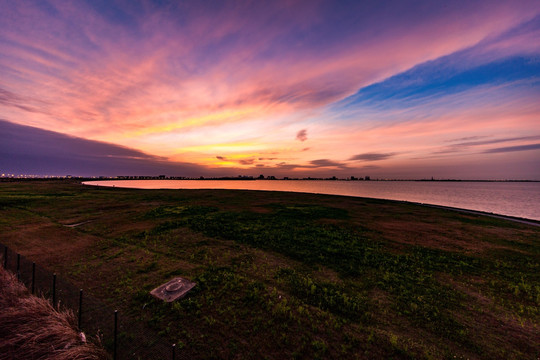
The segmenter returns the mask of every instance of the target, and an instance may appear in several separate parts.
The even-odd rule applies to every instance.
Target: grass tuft
[[[31,295],[22,283],[17,281],[15,277],[3,269],[0,269],[0,322],[0,360],[16,360],[39,359],[62,360],[74,359],[81,360],[95,360],[108,359],[106,352],[97,345],[87,342],[75,326],[75,317],[71,311],[56,311],[48,300]]]

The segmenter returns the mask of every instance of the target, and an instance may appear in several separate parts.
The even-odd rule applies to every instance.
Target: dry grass
[[[0,267],[0,360],[36,359],[67,360],[93,360],[108,359],[106,352],[96,345],[85,341],[83,334],[78,331],[75,325],[75,317],[71,311],[58,311],[52,307],[51,303],[46,299],[31,295],[23,284],[19,282],[12,274]]]

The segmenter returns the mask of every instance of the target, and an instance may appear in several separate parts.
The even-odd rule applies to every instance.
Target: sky
[[[99,1],[0,0],[0,174],[101,176],[131,175],[206,176],[269,175],[279,177],[362,177],[398,179],[517,179],[540,180],[540,4],[539,0],[501,1],[494,0],[298,1]]]

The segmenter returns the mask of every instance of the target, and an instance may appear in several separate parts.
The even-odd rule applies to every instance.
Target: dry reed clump
[[[42,298],[31,295],[24,285],[17,280],[14,275],[0,267],[0,360],[26,360],[31,359],[38,360],[95,360],[108,359],[107,353],[101,348],[85,341],[84,334],[78,332],[75,323],[75,317],[72,311],[57,311],[47,299]]]

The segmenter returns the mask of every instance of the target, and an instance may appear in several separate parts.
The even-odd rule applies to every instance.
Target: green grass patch
[[[199,190],[142,190],[83,187],[73,181],[25,182],[0,182],[0,232],[3,242],[17,252],[40,255],[36,262],[66,277],[163,336],[188,357],[196,359],[215,358],[270,359],[293,358],[527,358],[539,352],[537,334],[540,303],[539,228],[496,219],[381,200],[275,192]],[[155,300],[148,291],[179,275],[198,283],[184,299],[170,304]],[[67,229],[63,224],[88,221],[83,225]],[[131,339],[144,344],[145,339]]]

